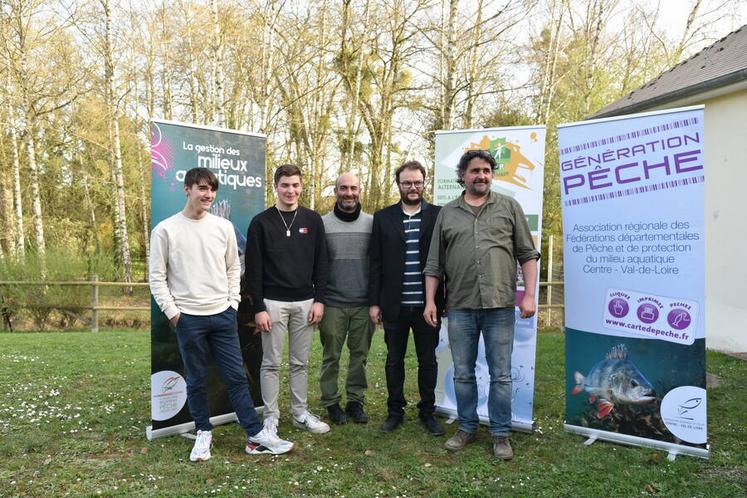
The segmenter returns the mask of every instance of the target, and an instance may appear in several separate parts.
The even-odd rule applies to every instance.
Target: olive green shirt
[[[526,218],[519,203],[512,198],[492,191],[489,198],[477,215],[464,199],[464,194],[447,204],[441,209],[435,224],[424,274],[446,280],[448,307],[456,309],[485,309],[515,306],[517,261],[521,264],[540,257],[534,245]]]

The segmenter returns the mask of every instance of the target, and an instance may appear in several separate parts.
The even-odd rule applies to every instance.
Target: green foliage
[[[40,282],[39,283],[19,285],[4,284],[0,285],[0,301],[4,318],[12,324],[16,320],[31,319],[37,329],[42,330],[52,324],[62,327],[73,325],[85,319],[85,309],[91,306],[91,287],[83,285],[44,285],[43,282],[89,280],[94,275],[98,275],[100,280],[116,279],[121,278],[119,269],[114,265],[111,257],[103,254],[88,255],[64,248],[49,250],[43,259],[37,253],[27,254],[24,261],[7,258],[0,262],[0,281]]]
[[[507,102],[503,102],[485,117],[482,124],[484,128],[497,127],[503,127],[529,125],[535,124],[532,118],[526,114],[526,113]]]

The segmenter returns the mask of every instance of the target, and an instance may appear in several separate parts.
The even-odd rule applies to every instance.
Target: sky
[[[691,55],[703,48],[722,38],[747,23],[747,0],[703,0],[699,13],[709,19],[713,20],[713,25],[709,27],[707,39],[692,47],[695,51]],[[694,0],[637,0],[638,4],[654,6],[657,2],[661,5],[661,12],[665,15],[661,16],[662,26],[670,36],[679,36],[685,26],[689,12]]]

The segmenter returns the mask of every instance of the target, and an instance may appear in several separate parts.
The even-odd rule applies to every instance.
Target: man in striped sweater
[[[388,351],[385,368],[388,392],[388,416],[380,430],[385,433],[394,431],[403,421],[406,402],[403,389],[405,374],[404,361],[410,329],[412,329],[418,361],[419,418],[428,433],[435,436],[443,435],[443,428],[434,416],[435,406],[435,392],[438,370],[435,349],[439,340],[440,319],[436,326],[427,325],[422,314],[425,305],[423,268],[427,258],[434,224],[440,207],[427,203],[423,198],[425,183],[425,168],[418,161],[408,161],[394,172],[402,201],[374,213],[374,218],[369,253],[370,270],[369,281],[369,316],[374,323],[383,324]],[[443,307],[443,297],[440,289],[435,299],[439,306],[439,317]]]

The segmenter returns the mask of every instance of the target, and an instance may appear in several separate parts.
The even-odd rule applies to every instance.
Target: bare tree
[[[104,16],[105,30],[103,54],[104,63],[105,96],[109,118],[111,138],[112,171],[114,190],[113,203],[114,201],[115,239],[118,255],[123,266],[125,282],[132,282],[132,266],[127,222],[126,205],[119,118],[120,112],[118,98],[115,85],[115,71],[112,24],[112,12],[109,0],[99,0]]]
[[[214,91],[213,97],[214,107],[216,111],[215,118],[215,124],[218,126],[225,126],[224,76],[223,69],[223,40],[218,8],[218,0],[211,0],[211,8],[213,32],[212,49],[213,53],[212,62],[212,87]]]
[[[283,108],[287,115],[290,138],[298,161],[304,166],[309,206],[313,209],[319,200],[325,183],[325,160],[332,131],[332,115],[336,102],[336,93],[340,82],[334,73],[328,71],[332,49],[329,7],[326,1],[307,10],[300,19],[294,20],[294,29],[290,30],[292,38],[281,32],[276,34],[282,41],[279,51],[282,58],[281,71],[277,73],[277,87],[282,97]]]
[[[3,49],[11,74],[13,88],[17,90],[20,112],[19,136],[26,141],[28,176],[35,241],[35,248],[43,263],[45,259],[46,247],[37,150],[38,135],[42,132],[39,118],[68,106],[81,93],[78,85],[83,77],[81,65],[69,36],[65,30],[69,24],[67,19],[59,19],[54,12],[50,11],[42,0],[8,0],[4,5],[3,13],[6,17],[4,23]]]
[[[351,0],[343,0],[341,36],[341,58],[344,65],[351,56],[354,60],[353,80],[351,85],[352,103],[347,113],[345,132],[342,147],[342,156],[338,170],[338,174],[347,171],[352,171],[355,156],[357,140],[362,122],[358,111],[363,79],[363,62],[365,41],[363,32],[357,35],[347,33],[353,30],[351,19]],[[369,1],[366,0],[363,9],[361,26],[364,31],[367,27],[369,22]],[[354,43],[357,38],[360,43]]]
[[[418,107],[418,100],[414,93],[412,64],[420,50],[417,43],[419,31],[415,18],[426,5],[425,1],[407,2],[398,0],[386,5],[370,6],[369,23],[370,30],[361,47],[367,54],[359,58],[362,90],[359,95],[357,109],[365,127],[369,144],[366,148],[368,161],[365,189],[368,193],[365,203],[367,209],[375,209],[388,202],[392,187],[391,177],[392,167],[392,131],[396,112],[406,107]],[[356,66],[356,58],[351,58],[349,53],[340,53],[336,60],[336,68],[341,76],[348,96],[358,95],[356,91],[356,76],[359,70]]]

